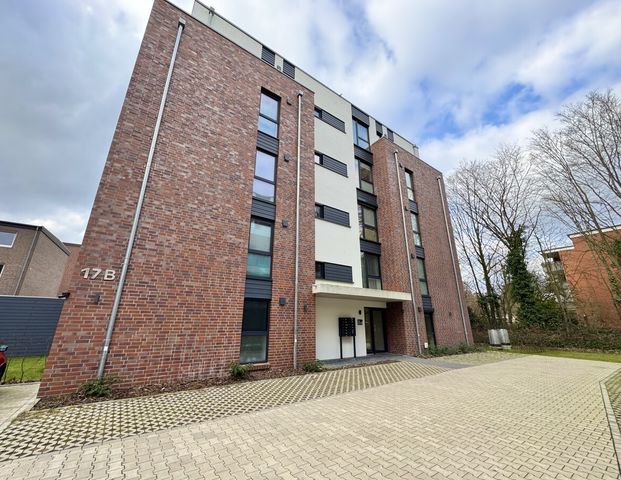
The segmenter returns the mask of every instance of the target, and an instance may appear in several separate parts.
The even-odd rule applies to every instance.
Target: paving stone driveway
[[[599,382],[618,368],[616,364],[535,356],[445,372],[436,375],[281,407],[93,445],[0,463],[0,478],[22,479],[185,478],[317,478],[361,479],[366,478],[473,479],[619,479],[619,472],[602,401]]]

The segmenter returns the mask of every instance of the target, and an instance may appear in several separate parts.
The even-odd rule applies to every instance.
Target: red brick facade
[[[120,387],[221,375],[239,354],[260,93],[263,87],[281,98],[279,155],[277,161],[276,214],[274,237],[272,300],[269,333],[269,363],[273,368],[289,367],[292,358],[295,208],[296,144],[297,126],[297,92],[302,91],[301,229],[300,290],[300,362],[315,358],[315,313],[311,286],[314,281],[314,170],[313,93],[163,0],[156,0],[135,66],[73,276],[68,299],[60,319],[39,394],[43,396],[70,392],[83,382],[94,377],[135,208],[180,17],[186,19],[155,154],[142,214],[105,372],[118,377]],[[117,281],[83,279],[79,270],[86,267],[116,270]],[[280,297],[288,299],[284,307],[277,304]],[[282,227],[282,219],[289,221],[289,228]],[[285,153],[294,160],[285,162]]]
[[[466,342],[458,295],[465,299],[462,285],[457,289],[451,260],[450,245],[446,230],[441,196],[437,180],[441,173],[386,138],[382,138],[371,147],[374,157],[374,178],[379,204],[377,213],[382,249],[381,263],[383,287],[388,290],[410,292],[407,258],[403,235],[403,224],[394,154],[396,149],[401,167],[399,174],[404,207],[408,209],[408,202],[405,178],[405,168],[413,173],[415,198],[418,206],[418,216],[430,297],[433,302],[433,315],[437,344],[441,346],[455,345]],[[388,304],[387,319],[389,350],[397,353],[418,354],[414,317],[411,302]],[[415,257],[411,261],[421,347],[427,340],[427,336]],[[406,211],[406,228],[410,254],[416,254],[410,212]],[[465,310],[468,341],[472,343],[472,334],[469,320]]]
[[[597,324],[611,326],[621,326],[621,319],[615,305],[608,281],[606,271],[596,256],[591,250],[584,237],[580,236],[573,236],[572,240],[574,247],[570,250],[560,250],[559,253],[565,275],[573,296],[577,314],[579,318],[588,324]],[[605,233],[612,238],[620,236],[621,231],[614,231]]]

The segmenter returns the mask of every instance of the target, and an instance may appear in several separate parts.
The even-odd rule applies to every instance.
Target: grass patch
[[[1,379],[3,383],[14,383],[36,381],[40,381],[44,370],[46,360],[47,356],[31,356],[27,357],[9,357],[7,367],[3,378]]]
[[[604,352],[590,351],[568,350],[545,349],[522,347],[512,347],[511,352],[518,353],[540,355],[553,357],[578,359],[621,363],[621,352]]]

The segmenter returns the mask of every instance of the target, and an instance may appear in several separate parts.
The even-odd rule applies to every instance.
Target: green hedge
[[[562,329],[551,330],[534,327],[510,328],[509,334],[512,345],[530,347],[561,348],[597,350],[608,351],[621,351],[621,329],[602,327],[572,326],[568,332]],[[488,343],[487,331],[477,330],[474,334],[476,343]]]

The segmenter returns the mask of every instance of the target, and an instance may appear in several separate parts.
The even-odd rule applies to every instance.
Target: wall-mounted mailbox
[[[339,323],[340,351],[340,358],[343,359],[343,337],[352,337],[354,357],[356,359],[356,319],[352,317],[341,317],[338,319]]]

